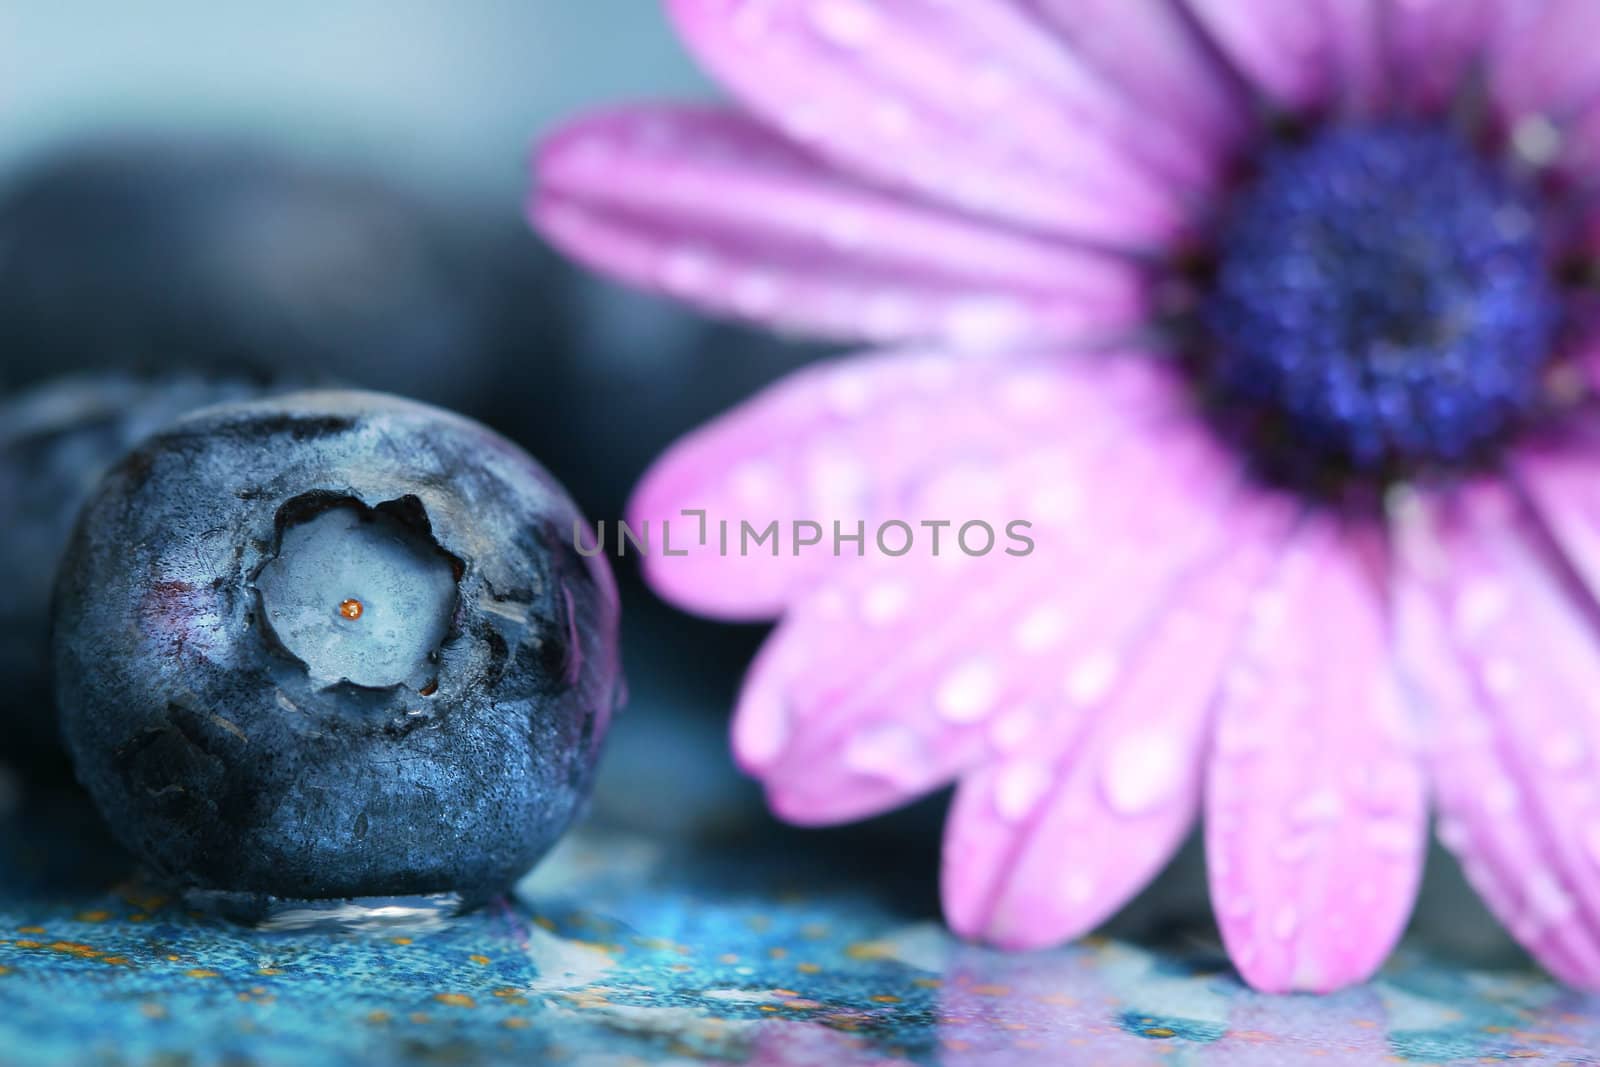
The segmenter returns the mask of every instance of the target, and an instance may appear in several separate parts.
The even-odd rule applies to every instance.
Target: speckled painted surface
[[[505,903],[429,929],[348,934],[260,932],[194,913],[136,880],[81,799],[68,789],[22,791],[0,773],[0,1065],[108,1064],[569,1064],[611,1067],[637,1063],[938,1064],[960,1067],[1075,1063],[1239,1065],[1600,1061],[1600,1001],[1557,988],[1514,952],[1462,887],[1431,885],[1409,942],[1373,984],[1332,997],[1262,997],[1242,988],[1220,949],[1190,857],[1106,938],[1051,952],[1012,956],[954,943],[938,925],[932,880],[937,861],[938,806],[865,828],[805,832],[781,828],[764,815],[757,795],[727,767],[721,722],[656,694],[648,663],[640,703],[620,723],[590,819]]]

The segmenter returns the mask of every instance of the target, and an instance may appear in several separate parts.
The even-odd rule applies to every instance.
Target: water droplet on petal
[[[1000,682],[999,673],[992,661],[982,658],[966,661],[946,676],[935,694],[935,704],[940,715],[948,721],[960,724],[980,721],[992,711],[999,694]]]
[[[1048,790],[1053,780],[1053,770],[1049,765],[1036,761],[1024,761],[1009,765],[1001,770],[994,787],[994,804],[996,812],[1007,822],[1018,822],[1030,814]]]
[[[1094,880],[1087,874],[1080,871],[1070,872],[1063,884],[1063,894],[1068,904],[1078,908],[1087,903],[1093,898],[1094,890]]]
[[[1373,848],[1387,855],[1398,857],[1409,857],[1416,853],[1420,845],[1420,836],[1417,832],[1417,824],[1402,817],[1387,817],[1374,820],[1367,825],[1367,839]]]
[[[862,596],[859,609],[862,620],[873,626],[884,626],[899,619],[912,598],[908,585],[897,582],[880,582],[869,587]]]
[[[843,756],[844,763],[852,771],[885,780],[898,786],[911,787],[921,784],[927,762],[927,752],[923,740],[915,731],[896,723],[885,723],[869,727],[856,734],[847,744]]]
[[[869,5],[859,0],[817,0],[809,8],[810,21],[818,34],[837,47],[849,49],[860,48],[869,42],[878,29],[878,19]]]
[[[1094,704],[1109,692],[1116,679],[1120,666],[1116,656],[1109,651],[1103,650],[1079,662],[1069,672],[1066,685],[1067,696],[1075,704],[1081,707]]]
[[[1183,770],[1182,757],[1175,742],[1169,738],[1147,734],[1129,734],[1116,740],[1106,758],[1100,780],[1105,799],[1114,812],[1127,816],[1143,814],[1171,799],[1178,787]]]
[[[1343,812],[1344,808],[1343,802],[1338,792],[1331,788],[1325,787],[1313,791],[1304,795],[1292,805],[1288,813],[1290,821],[1300,825],[1318,824],[1337,820]]]
[[[1541,928],[1563,922],[1572,915],[1576,907],[1575,901],[1550,871],[1537,868],[1528,875],[1524,884],[1524,900],[1527,911],[1526,918]]]

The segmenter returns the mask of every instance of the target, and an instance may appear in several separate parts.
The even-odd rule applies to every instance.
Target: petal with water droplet
[[[1432,765],[1444,843],[1455,851],[1473,885],[1506,927],[1557,976],[1570,984],[1600,988],[1600,872],[1590,852],[1590,828],[1600,820],[1592,773],[1581,766],[1551,767],[1546,750],[1552,738],[1582,738],[1586,748],[1600,742],[1600,717],[1594,713],[1595,694],[1600,692],[1600,647],[1587,606],[1516,493],[1502,484],[1477,484],[1448,499],[1415,501],[1396,521],[1399,562],[1400,642],[1407,674],[1432,712]],[[1509,601],[1494,619],[1464,626],[1461,601],[1486,582],[1497,583]],[[1495,667],[1505,662],[1520,666],[1515,685],[1509,685]]]
[[[1248,983],[1266,992],[1329,991],[1366,979],[1378,968],[1398,938],[1411,908],[1421,868],[1426,821],[1423,779],[1391,666],[1380,593],[1357,534],[1315,516],[1299,531],[1264,597],[1270,609],[1256,611],[1237,667],[1259,680],[1249,688],[1227,687],[1218,710],[1219,729],[1254,734],[1262,743],[1246,751],[1214,748],[1206,783],[1207,846],[1212,896],[1228,951]],[[1365,898],[1348,912],[1347,928],[1334,931],[1327,919],[1347,906],[1352,891]],[[1380,803],[1371,799],[1366,770],[1386,766]],[[1242,898],[1254,902],[1247,914],[1237,915],[1230,903]]]
[[[1288,515],[1282,501],[1263,498],[1229,514],[1233,546],[1199,563],[1152,613],[1127,657],[1129,669],[1093,717],[1047,716],[1017,756],[987,765],[963,780],[947,825],[943,888],[946,915],[956,932],[1009,947],[1035,947],[1057,943],[1091,929],[1138,891],[1177,848],[1192,822],[1198,802],[1201,760],[1210,705],[1256,581],[1269,570]],[[1052,767],[1052,786],[1020,814],[1012,802],[1013,777],[1042,763]]]

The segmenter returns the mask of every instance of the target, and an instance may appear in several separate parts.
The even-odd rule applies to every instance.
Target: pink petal
[[[818,584],[821,575],[843,562],[831,553],[834,522],[843,534],[892,519],[923,521],[968,519],[954,511],[912,511],[925,494],[996,485],[991,477],[1000,464],[1017,455],[1069,451],[1131,429],[1178,402],[1174,380],[1151,357],[1058,355],[997,361],[906,353],[845,359],[798,372],[676,444],[647,472],[629,509],[633,528],[650,523],[655,547],[645,562],[647,576],[662,595],[691,610],[730,619],[768,619]],[[1023,517],[1045,522],[1051,515],[1070,514],[1089,488],[1062,469],[1033,486]],[[824,550],[792,551],[794,522],[817,521],[829,539]],[[769,541],[743,554],[745,522],[758,535],[776,521],[784,538],[776,557]],[[660,551],[663,523],[671,523],[672,556]],[[705,512],[706,542],[699,543],[700,517],[684,517],[689,509]],[[730,551],[721,551],[721,524],[728,523]]]
[[[1326,104],[1338,87],[1333,45],[1321,13],[1321,0],[1286,3],[1281,0],[1186,0],[1187,4],[1224,52],[1267,99],[1281,109],[1298,111]]]
[[[750,106],[798,141],[877,181],[1024,225],[1118,245],[1151,246],[1171,242],[1186,230],[1182,194],[1215,168],[1202,145],[1140,112],[1009,0],[765,0],[668,0],[680,33],[702,62]]]
[[[1234,76],[1211,52],[1199,29],[1182,12],[1181,5],[1162,0],[1026,0],[1074,52],[1099,71],[1122,92],[1146,109],[1146,115],[1156,120],[1168,117],[1181,128],[1203,132],[1208,144],[1233,149],[1255,130],[1252,103],[1240,90]]]
[[[1390,0],[1320,0],[1320,9],[1325,23],[1331,63],[1337,85],[1335,93],[1344,112],[1359,117],[1371,117],[1391,102],[1391,70],[1386,36],[1389,11],[1396,5]]]
[[[1381,596],[1356,534],[1317,516],[1300,532],[1254,608],[1242,653],[1229,671],[1220,705],[1206,793],[1206,843],[1213,904],[1230,955],[1246,981],[1263,992],[1330,991],[1369,978],[1397,942],[1413,902],[1422,864],[1426,822],[1423,779],[1413,747],[1414,737],[1392,674]]]
[[[530,211],[537,226],[566,252],[641,287],[660,290],[715,311],[843,338],[894,340],[921,337],[973,345],[1040,341],[1126,330],[1145,316],[1145,282],[1132,262],[1020,234],[870,189],[834,171],[741,113],[705,107],[640,107],[579,120],[543,144],[537,165],[539,183]]]
[[[1575,985],[1600,986],[1600,945],[1593,931],[1600,918],[1600,798],[1596,794],[1593,755],[1600,750],[1600,718],[1591,710],[1600,685],[1600,660],[1587,604],[1556,571],[1523,506],[1504,485],[1486,483],[1468,487],[1449,500],[1414,499],[1395,516],[1401,552],[1398,595],[1403,653],[1408,679],[1432,710],[1432,765],[1440,812],[1439,837],[1461,860],[1467,877],[1507,928],[1558,977]]]
[[[1116,651],[1126,659],[1121,683],[1095,708],[1052,708],[1013,749],[963,780],[950,816],[945,847],[943,890],[947,918],[956,932],[1011,948],[1035,948],[1057,943],[1091,930],[1140,890],[1181,844],[1197,812],[1208,719],[1218,680],[1236,642],[1239,621],[1259,579],[1269,571],[1293,508],[1265,494],[1229,510],[1225,526],[1229,546],[1209,556],[1151,609],[1151,595],[1140,596],[1131,634]],[[1114,604],[1082,603],[1076,590],[1068,594],[1094,619]]]
[[[982,482],[998,488],[994,500],[943,507],[915,501],[905,514],[973,514],[1002,525],[1010,516],[1031,516],[1030,499],[1041,486],[1076,485],[1084,497],[1080,511],[1034,528],[1035,549],[1027,557],[950,555],[857,560],[797,607],[767,644],[746,681],[735,724],[735,750],[744,766],[763,778],[773,810],[795,822],[820,823],[860,818],[898,805],[1017,744],[1040,719],[1084,716],[1100,704],[1153,610],[1167,601],[1174,579],[1229,535],[1223,501],[1235,481],[1232,461],[1188,421],[1139,429],[1089,448],[1035,450],[983,473]]]
[[[1405,0],[1388,4],[1386,16],[1389,62],[1394,82],[1393,88],[1400,102],[1425,113],[1442,111],[1466,90],[1475,64],[1483,55],[1503,15],[1501,0]]]
[[[1499,115],[1511,127],[1531,116],[1542,116],[1561,124],[1573,118],[1578,112],[1594,104],[1600,88],[1600,61],[1593,46],[1600,37],[1600,7],[1591,0],[1547,0],[1540,4],[1508,4],[1504,7],[1492,57],[1489,89]]]

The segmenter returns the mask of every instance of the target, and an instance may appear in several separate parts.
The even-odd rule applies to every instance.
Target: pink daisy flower
[[[718,618],[782,620],[752,668],[738,706],[732,745],[783,818],[815,825],[867,817],[956,780],[941,883],[948,921],[959,934],[1016,949],[1050,945],[1094,928],[1152,878],[1202,814],[1212,900],[1228,951],[1246,980],[1262,990],[1331,990],[1370,976],[1400,936],[1418,886],[1431,803],[1442,839],[1507,928],[1562,980],[1600,987],[1600,433],[1590,392],[1600,336],[1589,317],[1599,243],[1600,3],[1574,0],[668,0],[681,36],[742,106],[638,106],[579,121],[542,146],[531,215],[550,240],[600,270],[722,312],[884,349],[798,374],[675,446],[644,479],[631,512],[635,528],[703,509],[710,521],[843,523],[815,550],[722,552],[717,539],[647,562],[653,585],[680,606]],[[1028,554],[951,548],[964,524],[1031,522]]]

